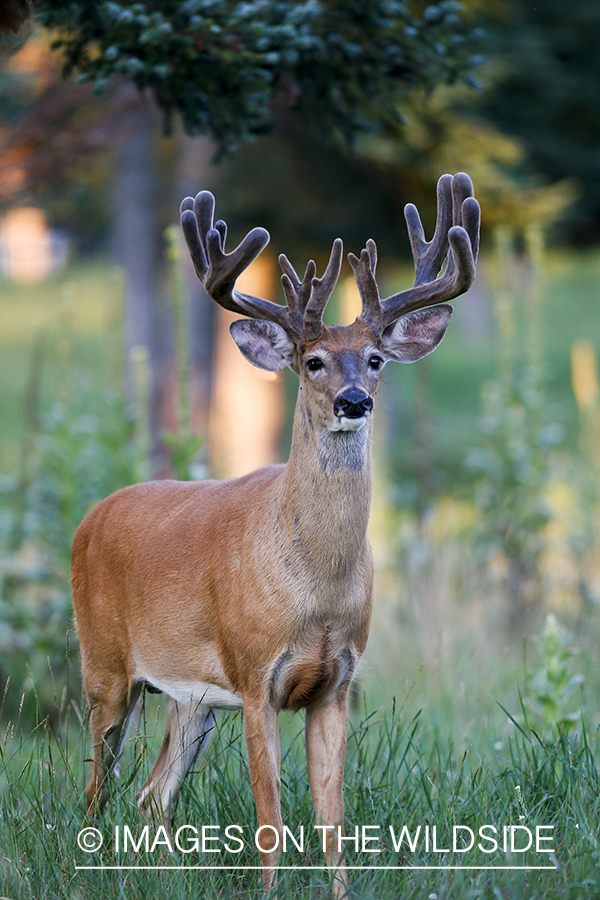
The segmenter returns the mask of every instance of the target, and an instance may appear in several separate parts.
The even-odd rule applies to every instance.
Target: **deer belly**
[[[334,653],[296,650],[285,651],[277,660],[271,671],[269,690],[271,703],[281,709],[297,710],[325,700],[351,681],[357,662],[357,654],[347,646]]]
[[[166,694],[178,702],[188,705],[204,705],[219,709],[225,709],[236,710],[244,707],[241,694],[223,686],[198,678],[188,677],[178,675],[173,672],[158,671],[158,667],[144,663],[137,653],[135,655],[135,668],[134,681],[146,681],[151,687]]]
[[[202,682],[189,682],[158,678],[152,676],[144,678],[152,687],[166,694],[170,697],[183,704],[192,706],[203,705],[218,709],[235,710],[243,708],[243,701],[241,695],[218,686]]]

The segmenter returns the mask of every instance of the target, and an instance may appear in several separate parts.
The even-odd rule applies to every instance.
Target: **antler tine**
[[[254,261],[270,240],[269,232],[259,227],[252,229],[231,253],[225,253],[224,247],[227,230],[226,224],[221,219],[213,226],[215,202],[214,196],[208,191],[202,191],[194,198],[186,197],[181,204],[181,225],[196,273],[211,298],[219,305],[229,310],[246,316],[273,321],[285,327],[289,327],[289,312],[287,308],[265,299],[235,291],[235,283],[240,274]]]
[[[379,292],[375,277],[377,258],[377,249],[374,241],[370,238],[358,259],[353,253],[348,254],[348,259],[353,270],[362,303],[362,311],[360,317],[377,335],[383,331],[382,322],[382,311]]]
[[[301,281],[294,268],[285,254],[280,254],[279,261],[282,272],[281,281],[288,305],[291,323],[296,337],[301,338],[303,332],[304,314],[309,299],[312,286],[312,281],[316,274],[316,263],[312,260],[308,261],[302,281]]]
[[[453,180],[451,175],[446,174],[440,177],[437,186],[437,213],[436,226],[433,238],[430,242],[426,242],[423,228],[417,208],[411,203],[407,204],[404,211],[415,265],[415,286],[434,280],[439,273],[448,252],[448,232],[453,220],[453,194],[452,190]]]
[[[459,225],[465,229],[470,237],[474,261],[476,264],[479,248],[479,222],[480,216],[479,205],[473,196],[473,186],[470,177],[465,173],[458,173],[453,180],[452,200],[453,204],[453,226]],[[456,263],[453,254],[449,254],[446,275],[452,272]]]
[[[446,302],[467,291],[474,279],[479,243],[480,210],[478,202],[474,199],[472,181],[466,173],[459,173],[453,177],[445,174],[438,182],[438,213],[435,233],[431,242],[425,242],[422,225],[416,208],[410,203],[405,211],[411,244],[415,261],[415,281],[413,287],[381,301],[383,330],[394,322],[401,316],[418,309]],[[438,277],[447,255],[449,260],[445,272]]]
[[[203,282],[205,277],[208,266],[205,249],[200,238],[200,233],[196,216],[194,212],[194,198],[186,197],[182,202],[180,208],[180,219],[182,229],[194,268],[199,279]],[[214,211],[214,196],[208,192],[201,192],[208,195],[208,202],[212,202]],[[209,227],[212,227],[212,212],[211,215],[211,223]],[[200,198],[202,194],[198,194],[196,199]]]
[[[311,281],[311,292],[304,312],[303,325],[303,336],[305,340],[310,341],[317,339],[323,330],[322,316],[326,305],[337,283],[341,269],[343,248],[343,243],[340,238],[336,238],[333,244],[328,264],[324,274],[321,278],[313,277]]]

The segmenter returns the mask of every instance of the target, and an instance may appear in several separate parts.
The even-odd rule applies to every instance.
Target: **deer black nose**
[[[371,411],[373,407],[373,399],[368,395],[358,390],[352,389],[339,394],[334,401],[334,411],[337,416],[354,419],[363,417]]]

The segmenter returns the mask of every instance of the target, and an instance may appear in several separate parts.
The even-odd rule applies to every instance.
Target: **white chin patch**
[[[365,425],[369,417],[367,414],[359,418],[336,417],[333,425],[331,428],[332,431],[357,431]]]

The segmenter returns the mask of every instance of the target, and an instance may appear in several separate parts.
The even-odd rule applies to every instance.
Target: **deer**
[[[473,282],[478,251],[480,212],[468,174],[442,175],[437,186],[437,220],[433,239],[427,243],[417,207],[407,204],[405,214],[415,267],[414,286],[381,300],[376,280],[377,248],[370,238],[359,256],[348,254],[363,308],[353,324],[325,326],[322,314],[340,276],[343,242],[336,238],[322,278],[310,260],[301,279],[285,255],[279,257],[286,305],[238,292],[235,281],[271,240],[266,229],[254,227],[231,253],[225,252],[227,225],[214,219],[215,199],[208,190],[182,200],[181,225],[197,276],[213,302],[244,317],[231,323],[230,333],[246,360],[270,372],[290,367],[300,378],[288,463],[268,466],[234,479],[187,482],[164,480],[127,486],[97,504],[75,532],[72,557],[72,589],[93,747],[92,773],[85,795],[90,815],[102,810],[107,779],[116,765],[128,725],[144,688],[168,695],[165,737],[153,768],[137,799],[143,810],[156,810],[170,822],[180,786],[208,741],[219,710],[243,710],[248,769],[261,835],[260,849],[264,891],[273,885],[281,834],[279,712],[305,710],[305,743],[309,784],[318,826],[323,825],[325,860],[336,899],[348,890],[347,865],[334,837],[344,821],[343,777],[349,715],[348,690],[367,643],[372,610],[373,562],[367,534],[371,496],[371,440],[374,400],[382,369],[388,361],[411,363],[432,352],[443,338],[453,309],[446,302],[466,292]]]

